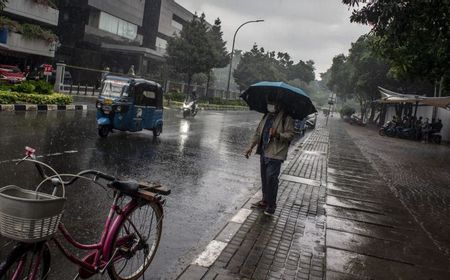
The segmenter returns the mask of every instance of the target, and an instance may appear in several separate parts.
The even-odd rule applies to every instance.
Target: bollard
[[[81,94],[80,93],[80,83],[78,83],[77,91],[77,95]]]
[[[92,86],[92,96],[96,95],[95,94],[95,86]]]
[[[69,93],[72,94],[72,84],[70,84]]]
[[[87,84],[85,84],[85,90],[84,94],[86,97],[87,93]]]

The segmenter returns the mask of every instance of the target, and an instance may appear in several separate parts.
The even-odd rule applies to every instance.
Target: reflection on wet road
[[[166,110],[163,134],[154,140],[151,131],[132,133],[115,132],[106,139],[101,139],[97,136],[95,112],[52,112],[46,113],[26,112],[22,113],[0,112],[1,141],[2,145],[0,156],[0,185],[14,184],[31,188],[38,182],[37,172],[30,165],[16,166],[12,160],[22,157],[24,146],[31,146],[37,149],[37,154],[44,155],[43,160],[55,167],[60,172],[77,172],[83,169],[97,169],[114,175],[141,180],[158,181],[172,189],[172,193],[167,200],[162,241],[154,261],[147,274],[145,279],[163,279],[172,278],[205,244],[201,243],[213,238],[216,233],[255,190],[258,179],[258,161],[256,157],[247,160],[241,155],[261,115],[249,112],[233,112],[219,113],[201,112],[195,119],[184,119],[174,110]],[[68,200],[64,217],[68,229],[83,242],[94,241],[99,236],[111,202],[109,193],[98,187],[79,184],[68,188],[67,193]],[[76,268],[61,257],[57,250],[52,250],[53,257],[52,270],[53,275],[58,275],[57,279],[71,279],[76,273]],[[4,257],[4,250],[0,255]]]

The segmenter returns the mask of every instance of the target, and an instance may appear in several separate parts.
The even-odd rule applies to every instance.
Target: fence
[[[85,68],[81,67],[62,64],[57,63],[57,71],[54,91],[72,94],[90,96],[95,96],[99,95],[101,88],[100,82],[102,75],[107,73],[119,75],[123,75],[124,74],[108,72],[102,70]],[[165,93],[171,92],[188,93],[188,88],[190,92],[195,91],[198,97],[204,97],[219,98],[229,100],[238,100],[240,95],[239,92],[230,91],[229,93],[224,89],[208,88],[208,91],[205,86],[197,85],[190,85],[189,88],[187,84],[173,81],[169,81],[152,80],[163,85]],[[75,82],[71,79],[74,75],[77,78]],[[86,78],[88,75],[90,79]]]

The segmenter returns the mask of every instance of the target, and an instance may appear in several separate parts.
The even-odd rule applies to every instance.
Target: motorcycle
[[[395,128],[395,126],[393,122],[391,121],[387,121],[379,130],[379,135],[382,136],[387,136],[392,137],[396,136],[397,132]]]
[[[428,139],[428,140],[430,143],[441,144],[442,138],[442,136],[438,133],[440,132],[435,132],[437,133],[431,133]]]
[[[197,102],[194,100],[190,100],[192,101],[184,101],[182,108],[181,108],[183,112],[183,118],[185,118],[189,116],[193,117],[197,114],[198,110]]]
[[[403,139],[416,140],[417,136],[416,129],[414,128],[400,128],[397,133],[398,137]]]

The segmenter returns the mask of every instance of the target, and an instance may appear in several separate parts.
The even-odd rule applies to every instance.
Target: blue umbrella
[[[282,82],[268,82],[264,81],[251,85],[241,96],[251,109],[263,113],[267,113],[267,102],[268,98],[275,100],[279,106],[283,109],[283,111],[295,119],[302,119],[311,114],[317,112],[308,95],[303,90]]]

